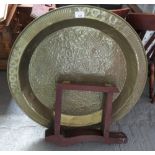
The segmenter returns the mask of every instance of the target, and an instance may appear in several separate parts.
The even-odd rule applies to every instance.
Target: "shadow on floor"
[[[96,151],[94,150],[99,151],[105,150],[104,151],[108,150],[115,151],[120,150],[119,148],[119,144],[117,145],[108,145],[100,143],[91,142],[87,143],[82,143],[76,144],[69,146],[62,147],[54,144],[45,142],[44,139],[41,139],[36,142],[35,142],[25,149],[25,148],[21,150],[37,151],[44,151],[42,150],[49,151],[91,151],[89,150]]]

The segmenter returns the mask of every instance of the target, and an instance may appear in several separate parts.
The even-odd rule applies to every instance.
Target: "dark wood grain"
[[[129,13],[126,19],[133,27],[134,29],[139,30],[146,30],[144,31],[149,30],[155,30],[155,14],[138,13],[137,13]]]
[[[129,8],[123,8],[121,9],[111,10],[112,12],[122,17],[122,18],[126,18],[130,10]]]

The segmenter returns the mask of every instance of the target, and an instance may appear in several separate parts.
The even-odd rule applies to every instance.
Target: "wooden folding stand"
[[[56,87],[56,96],[55,111],[54,124],[54,128],[50,128],[46,130],[45,135],[45,139],[46,141],[55,143],[59,145],[64,146],[82,142],[102,142],[107,144],[111,144],[115,143],[119,144],[128,142],[127,141],[127,137],[124,133],[120,132],[110,132],[111,119],[112,115],[112,101],[113,93],[118,92],[118,89],[114,86],[104,86],[88,85],[80,84],[62,83],[58,83]],[[107,96],[105,105],[103,108],[104,110],[100,129],[93,129],[80,127],[76,128],[70,128],[66,129],[61,126],[61,105],[63,90],[73,90],[88,91],[101,92],[106,93]]]

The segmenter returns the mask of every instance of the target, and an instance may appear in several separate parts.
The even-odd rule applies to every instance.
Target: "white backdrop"
[[[148,12],[155,13],[155,4],[138,4],[138,5],[144,12]]]

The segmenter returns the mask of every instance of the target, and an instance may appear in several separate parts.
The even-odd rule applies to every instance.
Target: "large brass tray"
[[[17,39],[12,49],[8,64],[8,82],[12,94],[23,111],[35,121],[44,126],[48,127],[54,115],[55,89],[56,82],[61,81],[67,81],[89,83],[105,83],[114,84],[119,88],[119,93],[114,95],[113,100],[113,121],[118,120],[128,113],[138,100],[144,88],[147,75],[147,65],[143,47],[139,38],[136,33],[129,24],[120,17],[106,10],[99,8],[88,6],[76,5],[62,8],[52,11],[35,20],[27,26]],[[61,122],[63,125],[74,126],[83,126],[95,124],[101,122],[101,107],[104,96],[100,93],[69,91],[65,91],[63,95],[62,115]]]

